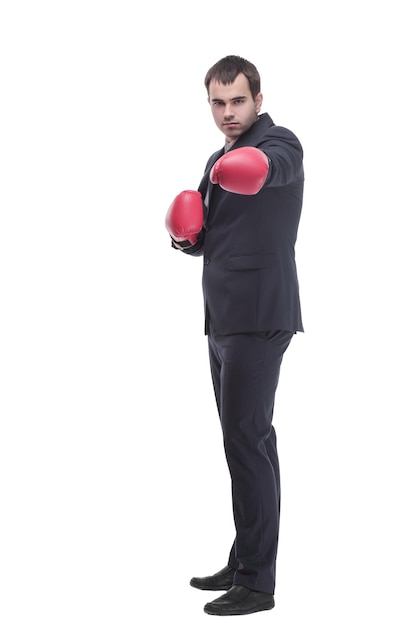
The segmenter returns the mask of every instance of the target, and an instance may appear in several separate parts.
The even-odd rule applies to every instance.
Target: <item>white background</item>
[[[416,625],[416,399],[415,110],[415,24],[410,1],[232,3],[100,1],[7,1],[0,4],[1,163],[0,282],[1,431],[0,436],[0,623],[4,626],[131,626],[139,624],[209,623],[202,605],[217,595],[189,588],[190,576],[211,574],[224,566],[233,536],[230,488],[209,374],[201,290],[201,261],[172,251],[164,224],[166,210],[177,192],[198,186],[208,156],[224,142],[209,113],[203,81],[207,69],[225,54],[240,54],[255,63],[261,73],[265,112],[298,135],[305,150],[305,196],[297,250],[305,333],[296,336],[283,362],[274,423],[278,432],[283,491],[281,532],[277,572],[276,609],[241,619],[282,625]]]

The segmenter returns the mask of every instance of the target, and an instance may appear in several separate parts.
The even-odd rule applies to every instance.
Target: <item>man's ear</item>
[[[260,114],[258,113],[260,112],[263,100],[263,96],[262,93],[258,93],[255,99],[255,107],[256,113]]]

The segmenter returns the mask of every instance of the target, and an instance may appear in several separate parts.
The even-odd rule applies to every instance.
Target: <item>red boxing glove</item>
[[[166,215],[165,224],[168,231],[173,241],[177,248],[187,248],[193,246],[197,241],[198,235],[203,228],[204,214],[202,197],[200,192],[191,190],[186,190],[177,195],[170,206]]]
[[[269,169],[269,162],[268,158],[264,152],[257,148],[248,146],[229,151],[219,159],[212,168],[210,174],[210,179],[212,183],[220,185],[224,190],[235,193],[245,195],[253,195],[259,192],[266,180]]]

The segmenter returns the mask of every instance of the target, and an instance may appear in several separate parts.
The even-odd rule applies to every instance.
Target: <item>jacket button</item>
[[[210,259],[206,258],[204,261],[204,264],[207,265],[210,263]]]

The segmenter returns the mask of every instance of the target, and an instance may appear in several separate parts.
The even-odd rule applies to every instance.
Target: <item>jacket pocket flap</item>
[[[274,261],[275,255],[273,254],[256,254],[252,255],[242,255],[229,257],[228,262],[228,269],[231,270],[260,269],[270,267],[272,266]]]

